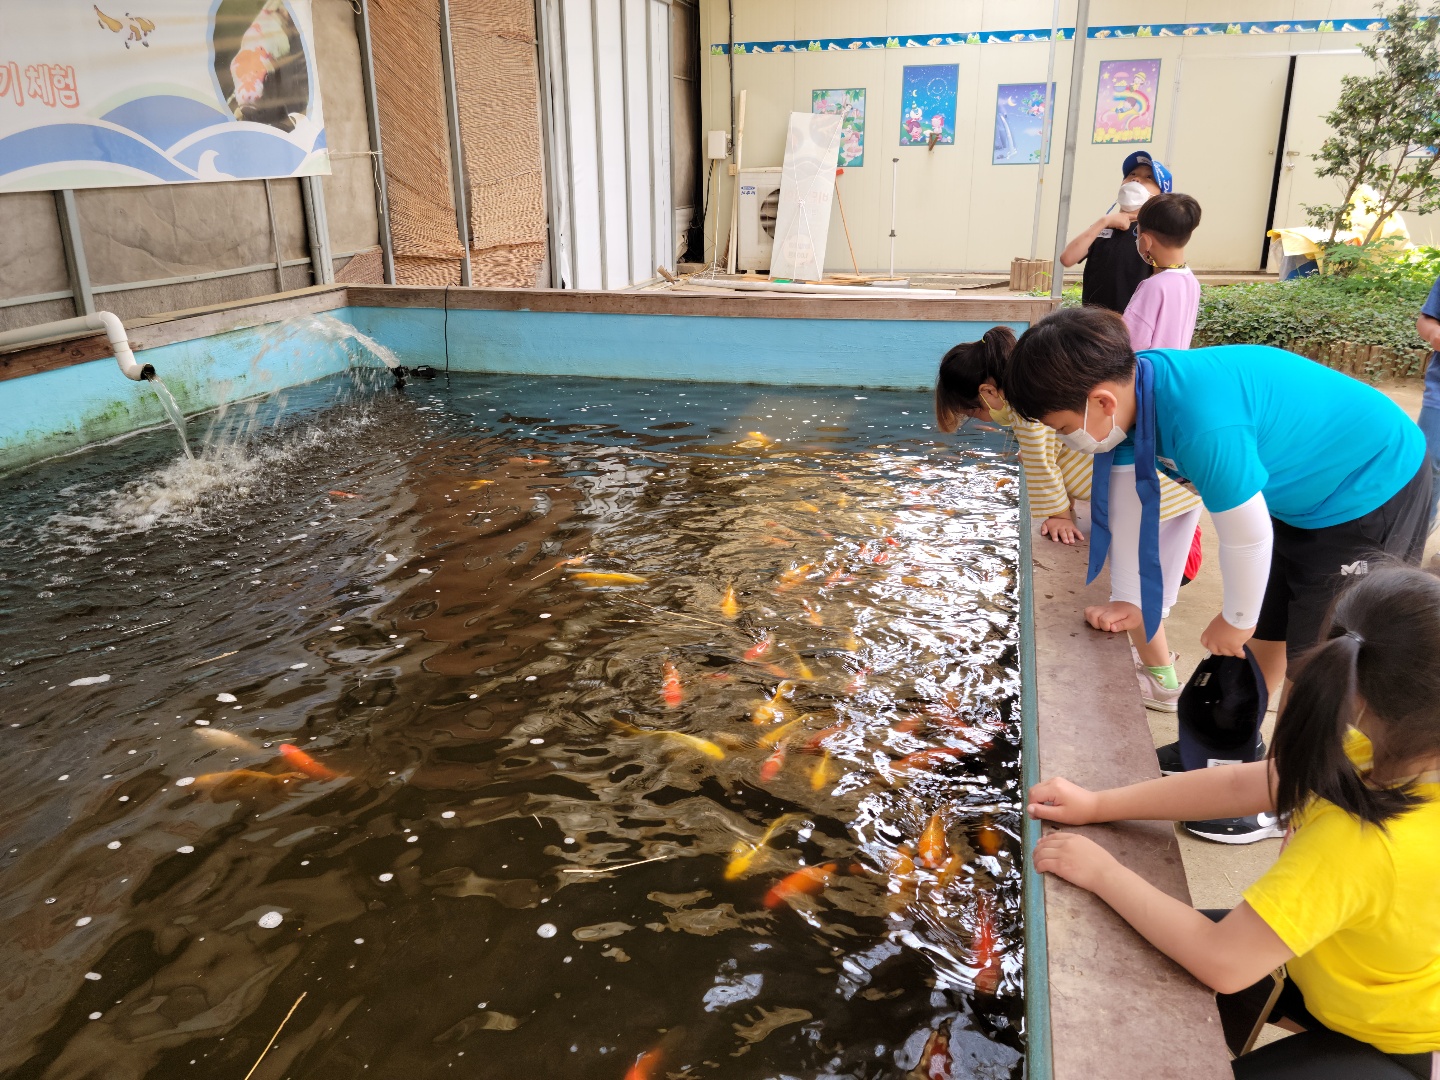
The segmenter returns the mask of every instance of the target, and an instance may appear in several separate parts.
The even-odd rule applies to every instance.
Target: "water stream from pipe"
[[[193,460],[194,456],[189,447],[185,432],[185,421],[184,416],[173,396],[163,382],[158,376],[151,376],[148,381],[155,391],[160,404],[175,427],[186,457]]]

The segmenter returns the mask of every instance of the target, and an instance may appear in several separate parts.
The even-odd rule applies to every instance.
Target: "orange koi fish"
[[[925,722],[921,717],[915,716],[911,716],[901,720],[894,725],[891,730],[900,734],[912,734],[921,729]]]
[[[952,1073],[952,1059],[950,1054],[948,1033],[943,1028],[933,1032],[922,1054],[923,1068],[922,1074],[925,1080],[950,1080]]]
[[[781,592],[787,591],[804,580],[807,574],[814,569],[813,564],[806,563],[799,566],[790,568],[779,575],[776,591]]]
[[[663,665],[662,696],[666,706],[673,709],[679,706],[684,701],[684,693],[679,673],[672,661],[666,660]]]
[[[1002,831],[995,827],[990,817],[986,814],[977,830],[976,846],[981,853],[988,856],[998,855],[1004,846],[1004,837]]]
[[[767,893],[764,899],[765,908],[773,909],[784,903],[788,903],[799,896],[817,893],[827,887],[838,865],[832,862],[820,865],[803,868],[787,876],[773,886]]]
[[[805,744],[807,749],[812,751],[822,749],[825,740],[831,736],[839,733],[844,730],[844,724],[838,724],[822,730],[814,734]]]
[[[852,575],[848,574],[841,568],[837,568],[830,573],[824,580],[823,587],[831,587],[840,584],[848,583],[854,580]]]
[[[868,680],[868,669],[862,669],[855,674],[846,686],[846,693],[854,695],[866,687]]]
[[[964,756],[962,751],[951,748],[930,748],[909,754],[892,763],[892,769],[901,772],[916,769],[929,769],[943,763],[958,761]]]
[[[945,827],[940,815],[937,813],[932,816],[917,845],[917,850],[921,865],[929,869],[939,869],[945,862],[948,857],[948,847],[945,834]]]
[[[762,765],[759,772],[760,779],[764,782],[769,782],[779,775],[783,768],[787,753],[787,742],[780,741],[774,751],[765,761]]]
[[[890,553],[886,551],[881,551],[875,555],[872,561],[875,564],[883,564],[888,563],[890,557]]]
[[[281,743],[279,750],[286,763],[309,778],[319,780],[328,780],[337,778],[341,775],[325,766],[293,744]]]
[[[720,605],[721,612],[724,617],[732,620],[736,618],[740,612],[740,607],[737,600],[733,586],[727,588]]]
[[[810,785],[813,790],[819,790],[825,787],[833,775],[830,750],[823,750],[822,756],[811,769],[810,776]]]
[[[756,643],[743,654],[743,658],[747,661],[757,660],[769,652],[774,643],[767,630]]]
[[[903,844],[898,847],[890,865],[890,877],[886,887],[889,894],[887,901],[887,908],[892,911],[900,910],[910,905],[915,899],[916,888],[915,865],[909,847]]]
[[[652,1080],[657,1074],[662,1056],[660,1050],[656,1048],[641,1054],[627,1071],[624,1080]]]
[[[800,655],[792,648],[790,652],[795,664],[796,674],[799,679],[809,681],[814,680],[815,676],[813,672],[808,666]]]
[[[815,626],[824,626],[823,617],[818,607],[812,604],[807,600],[803,600],[802,604],[806,612],[806,621]]]
[[[991,899],[987,892],[981,891],[976,894],[972,950],[978,971],[975,978],[975,989],[978,994],[995,995],[1000,979],[1000,969]]]
[[[756,665],[762,670],[780,680],[788,680],[791,678],[790,673],[778,664],[770,663],[761,663]]]
[[[899,546],[900,542],[891,536],[886,536],[884,539],[884,543],[889,546]]]
[[[217,802],[235,800],[262,793],[276,793],[292,782],[305,780],[305,776],[297,771],[277,774],[245,769],[204,774],[195,778],[194,785],[197,789],[208,791],[212,799]]]
[[[343,498],[354,498],[359,497],[355,494],[339,490],[330,490],[326,493],[332,496]]]

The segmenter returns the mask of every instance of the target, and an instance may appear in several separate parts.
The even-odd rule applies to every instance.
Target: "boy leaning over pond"
[[[1440,475],[1440,364],[1433,350],[1427,362],[1424,374],[1424,393],[1418,424],[1425,436],[1429,455],[1435,469]],[[1415,326],[1419,335],[1434,351],[1440,348],[1440,279],[1436,279]],[[1437,507],[1440,507],[1440,482],[1437,482],[1432,498],[1429,523],[1431,532],[1435,528]]]

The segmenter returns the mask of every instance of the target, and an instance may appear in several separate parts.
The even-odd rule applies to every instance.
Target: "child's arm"
[[[1139,352],[1156,347],[1154,339],[1154,328],[1159,316],[1160,309],[1163,305],[1163,294],[1159,288],[1150,284],[1154,277],[1141,283],[1133,295],[1122,316],[1130,335],[1132,351]]]
[[[1243,902],[1219,923],[1213,923],[1206,916],[1149,884],[1088,838],[1071,833],[1055,832],[1042,839],[1034,851],[1033,864],[1037,871],[1053,873],[1097,895],[1153,945],[1210,988],[1221,993],[1237,993],[1295,955],[1248,904]]]
[[[1063,477],[1056,462],[1055,449],[1058,439],[1052,430],[1037,422],[1018,420],[1012,426],[1020,448],[1032,518],[1049,518],[1069,515],[1070,502]]]
[[[1028,811],[1033,818],[1074,825],[1121,820],[1208,820],[1222,817],[1247,816],[1263,811],[1273,812],[1275,779],[1271,760],[1213,767],[1164,777],[1127,786],[1094,792],[1059,777],[1044,780],[1030,789]]]
[[[1061,254],[1061,265],[1068,268],[1076,265],[1086,258],[1092,245],[1102,231],[1107,228],[1129,230],[1135,219],[1135,215],[1117,211],[1103,216],[1077,236],[1070,242]]]

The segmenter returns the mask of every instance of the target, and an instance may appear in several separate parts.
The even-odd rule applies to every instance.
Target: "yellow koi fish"
[[[666,730],[646,730],[621,721],[615,721],[616,725],[630,735],[664,738],[681,743],[688,748],[714,760],[725,760],[725,752],[719,745],[707,739],[681,732]]]
[[[830,750],[825,750],[817,763],[812,767],[810,775],[810,784],[813,790],[819,790],[826,786],[833,774]]]
[[[762,736],[759,741],[761,745],[772,746],[788,736],[795,728],[809,718],[809,713],[803,716],[798,717],[770,730]]]
[[[572,579],[588,584],[603,586],[644,584],[646,579],[638,575],[618,572],[611,573],[598,572],[579,572],[572,574]]]
[[[741,610],[737,600],[733,586],[727,588],[720,605],[720,609],[723,616],[728,619],[735,619],[739,614]]]
[[[756,724],[776,723],[785,720],[786,714],[781,700],[794,689],[794,683],[782,679],[770,700],[757,706],[752,714],[752,721]]]
[[[813,672],[806,664],[801,656],[796,651],[792,649],[791,654],[795,662],[795,670],[799,679],[808,681],[814,680],[815,676]]]
[[[778,578],[777,591],[786,591],[802,581],[814,568],[813,564],[807,563],[787,570],[781,573]]]
[[[733,880],[739,878],[748,872],[761,852],[767,849],[769,843],[778,832],[789,824],[801,819],[802,815],[795,813],[786,813],[776,818],[764,832],[759,840],[753,844],[743,840],[737,841],[733,847],[731,855],[724,872],[725,880]]]

